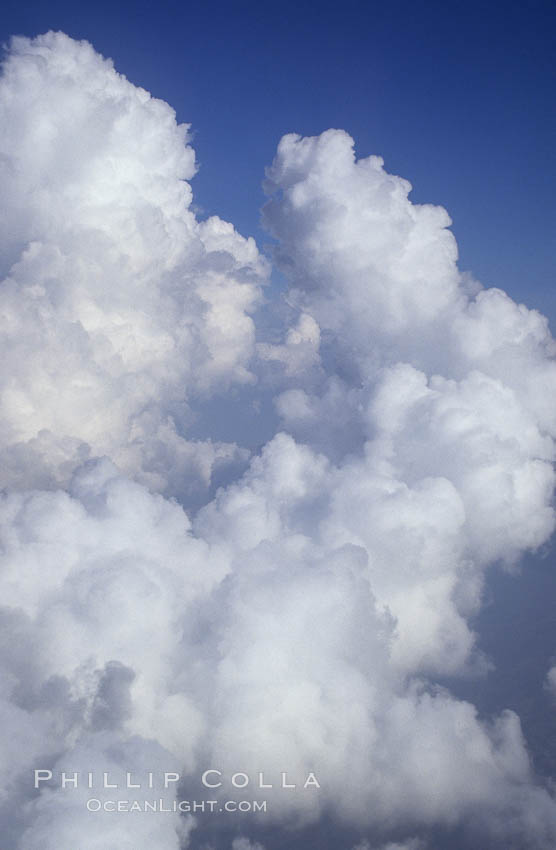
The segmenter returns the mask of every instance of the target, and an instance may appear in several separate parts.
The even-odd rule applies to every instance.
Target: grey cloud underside
[[[125,80],[86,43],[51,33],[11,42],[0,83],[1,169],[6,201],[0,220],[2,351],[0,452],[4,490],[0,505],[2,598],[0,813],[8,850],[109,850],[309,847],[319,834],[347,850],[415,850],[468,846],[550,849],[556,844],[556,804],[548,782],[535,775],[517,714],[507,709],[488,719],[441,684],[451,677],[488,676],[489,662],[473,629],[489,570],[513,565],[548,542],[554,527],[555,348],[545,317],[460,273],[449,217],[443,209],[409,202],[409,183],[386,172],[381,158],[355,159],[351,137],[337,129],[313,138],[284,136],[266,178],[265,224],[278,243],[272,260],[289,281],[280,340],[256,324],[271,266],[254,244],[217,217],[199,222],[190,208],[195,155],[171,108]],[[206,766],[277,778],[284,769],[299,785],[314,770],[322,788],[288,792],[249,787],[248,799],[268,799],[268,813],[212,826],[200,816],[88,814],[88,790],[31,789],[31,769],[180,772],[184,794],[202,794],[197,781]],[[260,449],[198,434],[206,410],[220,411],[219,433],[226,433],[226,411],[248,405],[252,434],[265,434],[275,418],[281,426]],[[547,673],[546,688],[556,690],[554,667]],[[222,799],[246,795],[227,786]]]

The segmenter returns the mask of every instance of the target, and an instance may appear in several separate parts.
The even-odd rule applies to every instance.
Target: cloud
[[[356,161],[351,137],[342,130],[330,130],[317,137],[303,139],[291,133],[281,140],[275,160],[267,172],[266,189],[272,196],[265,208],[265,222],[280,243],[275,255],[282,268],[292,278],[293,294],[303,303],[307,303],[321,326],[335,331],[350,348],[361,354],[371,346],[374,334],[398,337],[416,327],[424,328],[445,314],[459,299],[456,242],[448,227],[451,222],[444,209],[428,205],[414,205],[407,199],[411,186],[406,180],[387,174],[380,156]]]
[[[356,160],[349,135],[333,129],[316,138],[284,137],[268,174],[265,220],[278,242],[275,259],[290,281],[281,341],[254,327],[268,268],[254,244],[218,218],[196,221],[190,207],[194,154],[170,107],[125,80],[88,45],[54,33],[13,41],[0,85],[7,206],[1,225],[5,426],[0,435],[5,468],[0,505],[2,608],[0,612],[4,789],[0,813],[8,850],[67,846],[120,848],[208,846],[202,818],[87,812],[88,788],[30,787],[32,769],[110,772],[124,783],[126,771],[157,774],[148,796],[204,795],[199,776],[209,768],[220,772],[214,799],[268,801],[269,810],[253,822],[270,850],[274,830],[308,828],[324,819],[379,839],[358,849],[418,850],[421,832],[465,826],[480,842],[547,850],[555,844],[556,802],[533,769],[517,715],[508,709],[489,719],[442,686],[446,676],[487,675],[489,663],[473,630],[487,570],[544,546],[553,532],[554,347],[545,319],[497,290],[485,290],[458,271],[456,244],[444,209],[410,203],[408,182],[387,174],[379,157]],[[188,437],[198,406],[209,397],[225,403],[230,385],[244,401],[256,385],[273,392],[283,427],[252,458],[233,443]],[[262,850],[243,821],[231,820],[224,846]],[[237,474],[210,499],[205,488],[225,463]],[[164,771],[180,773],[179,790],[162,787]],[[231,781],[239,771],[249,778],[244,789]],[[112,792],[94,789],[101,802]]]
[[[380,848],[376,847],[376,850],[425,850],[425,844],[419,839],[410,838],[406,841],[400,842],[390,842],[387,844],[381,846]],[[368,841],[364,840],[352,849],[354,850],[373,850]]]
[[[248,365],[255,345],[252,315],[268,270],[252,239],[244,239],[227,223],[215,217],[199,223],[190,208],[192,196],[188,181],[195,173],[195,155],[188,143],[188,125],[177,125],[173,109],[127,81],[86,42],[76,42],[61,33],[50,33],[33,40],[14,38],[0,84],[0,112],[3,129],[0,156],[5,199],[0,223],[2,284],[1,299],[3,380],[1,390],[5,414],[0,440],[6,483],[25,487],[65,485],[72,470],[89,456],[108,454],[127,472],[153,488],[171,492],[208,484],[213,467],[246,458],[234,445],[187,441],[192,400],[226,386],[254,381]]]
[[[239,837],[241,838],[234,839],[232,843],[232,850],[264,850],[263,846],[258,843],[254,843],[250,842],[248,838]]]
[[[556,702],[556,664],[550,668],[546,678],[545,684],[547,689],[552,696]]]

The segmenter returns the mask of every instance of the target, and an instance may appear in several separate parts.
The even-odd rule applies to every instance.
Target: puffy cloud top
[[[245,240],[227,223],[215,217],[199,223],[190,209],[191,191],[187,181],[195,173],[194,152],[187,143],[187,125],[177,125],[173,109],[127,81],[86,42],[76,42],[61,33],[49,33],[33,40],[14,38],[0,83],[0,165],[5,193],[0,228],[4,279],[1,292],[4,417],[0,440],[9,481],[22,485],[65,483],[75,465],[90,455],[109,454],[128,472],[158,489],[179,490],[179,477],[209,478],[214,463],[237,455],[234,446],[192,445],[185,440],[191,397],[212,392],[214,387],[254,381],[249,365],[254,339],[253,312],[268,270],[252,239]]]

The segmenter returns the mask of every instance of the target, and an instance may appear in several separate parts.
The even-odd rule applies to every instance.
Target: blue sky
[[[91,41],[100,52],[113,58],[119,71],[175,107],[179,120],[191,122],[200,171],[193,184],[197,203],[206,213],[217,213],[264,243],[256,212],[264,200],[261,188],[264,167],[271,162],[279,138],[288,131],[310,136],[330,127],[345,128],[355,139],[359,156],[377,153],[385,157],[387,169],[413,182],[413,200],[443,204],[452,216],[463,268],[471,270],[485,285],[497,285],[556,319],[556,296],[554,292],[556,171],[553,163],[556,123],[553,94],[556,89],[555,37],[556,9],[551,2],[506,3],[448,2],[302,2],[262,3],[94,2],[18,2],[6,0],[0,25],[2,41],[15,32],[33,36],[52,27]]]

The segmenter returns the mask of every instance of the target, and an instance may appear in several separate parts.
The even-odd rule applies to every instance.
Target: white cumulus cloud
[[[188,126],[177,124],[172,108],[131,84],[85,42],[76,42],[57,32],[34,39],[14,38],[0,83],[0,165],[4,194],[0,224],[2,285],[1,294],[3,379],[1,389],[4,414],[0,442],[6,481],[21,486],[64,486],[73,468],[89,456],[108,454],[125,470],[154,488],[174,492],[188,487],[192,478],[206,485],[215,466],[238,458],[238,449],[232,445],[186,441],[191,399],[227,385],[254,381],[248,365],[254,346],[253,313],[268,270],[252,239],[243,239],[231,225],[215,217],[199,223],[192,212],[189,180],[195,173],[195,155],[188,143]]]
[[[1,219],[2,493],[0,508],[2,786],[0,820],[8,850],[68,847],[139,850],[213,846],[196,816],[87,812],[88,788],[62,789],[54,778],[64,771],[156,774],[144,797],[207,796],[198,779],[207,767],[220,772],[216,799],[268,800],[269,810],[254,820],[271,850],[274,830],[309,828],[325,817],[369,837],[356,850],[422,850],[426,831],[466,826],[486,844],[549,850],[556,842],[556,804],[549,785],[536,776],[517,714],[507,709],[488,719],[443,686],[444,676],[488,675],[489,664],[474,628],[487,570],[540,549],[552,536],[556,412],[554,346],[546,320],[497,290],[483,289],[457,270],[457,247],[444,209],[410,203],[408,182],[387,173],[380,157],[356,160],[349,135],[333,129],[316,138],[284,137],[267,175],[266,223],[277,241],[275,260],[290,282],[281,341],[256,331],[256,311],[269,268],[254,244],[218,218],[197,221],[190,207],[195,155],[171,108],[125,80],[86,43],[53,33],[11,42],[0,83],[1,157],[6,201]],[[233,443],[188,437],[198,403],[211,397],[225,406],[230,386],[250,393],[257,382],[274,396],[282,428],[252,457]],[[263,845],[232,819],[224,846],[238,850],[262,850]],[[227,464],[241,471],[210,500],[205,491],[216,469]],[[37,790],[28,780],[36,767],[53,771],[54,781]],[[165,789],[161,778],[167,770],[181,774],[180,788]],[[247,788],[234,787],[232,775],[246,773]],[[94,789],[102,803],[110,791]]]

